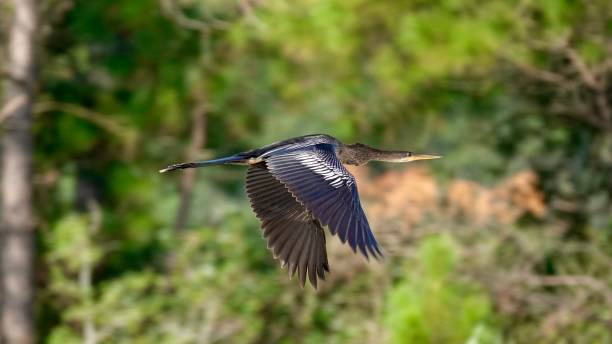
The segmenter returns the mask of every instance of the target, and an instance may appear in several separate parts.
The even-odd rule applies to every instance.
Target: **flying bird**
[[[282,267],[287,267],[290,277],[297,273],[303,287],[307,276],[313,287],[317,288],[317,278],[324,280],[329,268],[327,257],[324,227],[328,228],[332,235],[337,235],[342,243],[348,243],[354,252],[358,251],[367,258],[372,257],[380,260],[383,256],[380,247],[373,234],[361,205],[354,176],[343,165],[363,165],[370,161],[403,162],[439,158],[439,156],[418,154],[408,151],[383,151],[360,143],[346,144],[329,135],[318,134],[298,137],[274,143],[261,148],[247,151],[230,156],[211,160],[175,164],[158,171],[163,173],[175,170],[225,164],[247,165],[246,190],[253,210],[260,221],[264,237],[275,259],[280,260]]]

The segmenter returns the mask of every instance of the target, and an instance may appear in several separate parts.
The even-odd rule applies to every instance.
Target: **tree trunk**
[[[197,158],[199,152],[204,146],[206,142],[207,118],[207,111],[205,101],[201,95],[197,97],[197,102],[192,114],[192,124],[191,143],[187,155],[186,160],[191,161]],[[183,172],[181,182],[180,201],[175,224],[175,231],[181,231],[186,226],[193,197],[193,192],[196,182],[196,169],[188,169]]]
[[[12,0],[13,16],[8,39],[6,73],[8,74],[4,91],[4,105],[2,113],[4,131],[2,141],[2,238],[0,250],[1,268],[0,284],[2,295],[1,321],[0,326],[3,342],[8,343],[33,343],[35,339],[34,300],[33,274],[34,270],[34,224],[32,204],[32,110],[34,98],[34,87],[36,79],[36,40],[38,27],[37,0]]]

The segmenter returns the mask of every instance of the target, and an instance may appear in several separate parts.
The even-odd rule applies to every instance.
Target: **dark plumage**
[[[346,170],[343,164],[361,165],[373,160],[393,162],[403,162],[439,158],[431,155],[416,155],[407,151],[383,151],[361,144],[345,145],[329,135],[308,135],[279,142],[260,148],[219,159],[171,165],[159,172],[221,164],[233,164],[248,165],[246,189],[253,210],[262,223],[263,235],[275,258],[280,260],[283,267],[287,266],[290,277],[297,273],[303,286],[307,276],[313,286],[317,288],[317,278],[323,279],[329,270],[324,229],[326,227],[344,243],[348,242],[354,252],[358,251],[368,259],[370,255],[380,260],[383,255],[361,206],[354,177]]]

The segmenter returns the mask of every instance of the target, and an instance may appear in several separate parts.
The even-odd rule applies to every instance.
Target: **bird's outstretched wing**
[[[307,273],[312,286],[317,288],[317,277],[324,280],[326,271],[329,271],[326,249],[325,234],[321,225],[304,206],[297,201],[282,183],[271,174],[263,162],[255,165],[251,165],[248,170],[246,187],[252,208],[262,223],[263,234],[267,241],[268,247],[273,253],[276,258],[281,260],[283,267],[288,266],[289,275],[293,276],[297,270],[301,285],[305,284]]]
[[[266,164],[270,172],[287,187],[297,200],[305,206],[322,225],[327,225],[333,235],[337,234],[344,244],[347,240],[354,252],[358,248],[367,259],[369,254],[377,258],[382,258],[382,254],[360,203],[358,192],[354,177],[348,172],[337,158],[334,147],[328,143],[315,145],[265,157]]]

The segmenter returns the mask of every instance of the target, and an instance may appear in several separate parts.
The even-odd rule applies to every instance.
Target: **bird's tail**
[[[194,162],[190,162],[174,164],[167,167],[158,171],[161,173],[164,173],[180,169],[196,168],[201,167],[215,165],[225,164],[229,164],[233,163],[236,164],[245,163],[248,158],[243,155],[238,154],[232,156],[221,158],[209,160]]]

